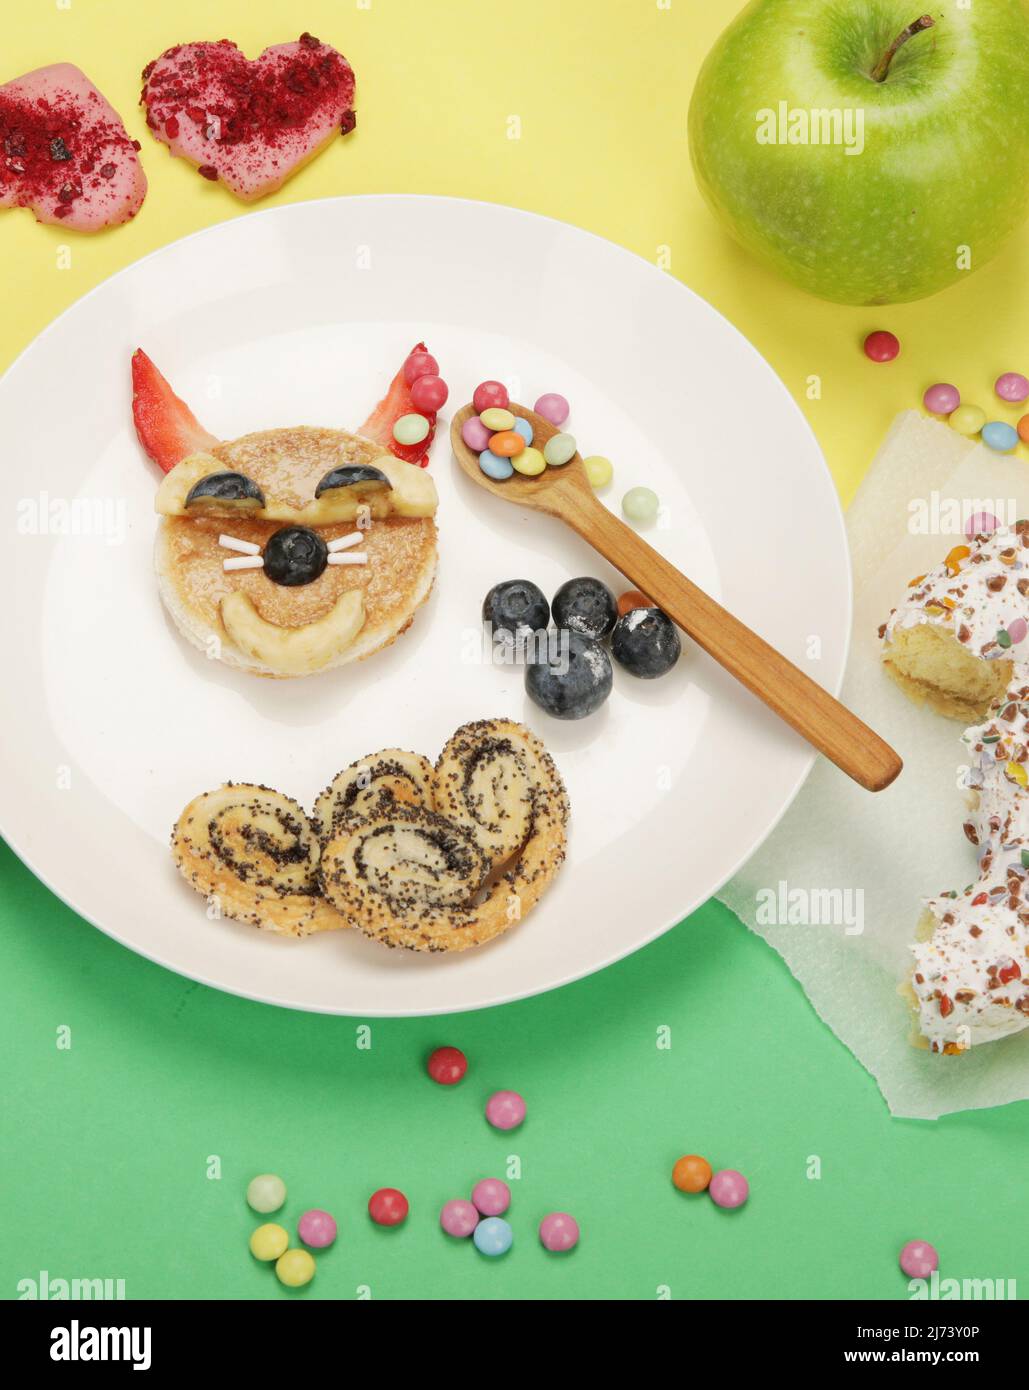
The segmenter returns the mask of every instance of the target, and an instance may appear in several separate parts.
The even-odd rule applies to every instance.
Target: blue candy
[[[522,436],[527,445],[532,445],[534,431],[529,421],[521,417],[516,417],[513,428],[518,434]]]
[[[473,1241],[477,1249],[484,1255],[493,1257],[505,1254],[511,1247],[513,1240],[512,1229],[508,1222],[498,1217],[490,1217],[480,1221],[473,1232]]]
[[[487,449],[481,452],[479,456],[480,469],[489,477],[495,480],[505,480],[512,476],[514,469],[511,459],[494,454],[491,450]]]
[[[1018,440],[1018,436],[1015,428],[1005,422],[999,421],[991,421],[984,425],[981,432],[982,442],[995,451],[1008,452],[1014,448]]]

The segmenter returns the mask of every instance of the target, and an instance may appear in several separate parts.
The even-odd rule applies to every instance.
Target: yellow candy
[[[951,427],[964,436],[971,437],[979,433],[986,422],[986,414],[982,409],[974,405],[960,405],[948,416],[948,422]]]
[[[1024,788],[1029,784],[1029,776],[1024,765],[1020,763],[1009,761],[1006,765],[1005,772],[1008,777],[1020,786]]]
[[[532,447],[526,447],[521,453],[511,458],[514,469],[520,473],[529,476],[536,476],[543,472],[547,466],[542,451]]]
[[[250,1251],[256,1259],[266,1262],[276,1260],[287,1250],[289,1239],[287,1231],[276,1223],[267,1223],[255,1229],[250,1238],[249,1245]]]
[[[497,407],[492,407],[482,412],[479,417],[482,424],[491,432],[499,432],[513,430],[515,418],[510,411]]]
[[[277,1261],[275,1268],[279,1281],[288,1287],[300,1287],[309,1283],[314,1276],[316,1268],[314,1259],[307,1251],[297,1248],[285,1250]]]
[[[603,456],[589,456],[584,461],[584,466],[590,483],[594,490],[598,490],[606,486],[611,482],[613,475],[613,467],[610,460]]]

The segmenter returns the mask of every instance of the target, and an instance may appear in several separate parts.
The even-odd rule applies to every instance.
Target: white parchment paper
[[[893,1115],[932,1119],[949,1112],[994,1106],[1029,1097],[1029,1031],[955,1056],[936,1056],[911,1046],[913,1016],[896,988],[907,972],[921,897],[946,889],[962,889],[976,877],[974,850],[963,835],[964,795],[957,786],[963,761],[962,726],[908,700],[881,671],[877,629],[905,592],[908,581],[941,561],[951,547],[963,543],[962,523],[974,509],[990,512],[1006,523],[1029,515],[1029,468],[1016,456],[1000,455],[962,438],[951,428],[909,410],[897,417],[850,508],[847,521],[854,576],[854,628],[842,699],[899,751],[906,766],[893,786],[875,796],[859,788],[822,758],[777,830],[719,896],[748,925],[780,953],[820,1017],[873,1075]]]

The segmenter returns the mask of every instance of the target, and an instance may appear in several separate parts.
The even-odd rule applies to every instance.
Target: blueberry
[[[618,616],[616,598],[601,581],[586,576],[566,581],[554,595],[552,607],[554,623],[560,629],[567,629],[595,639],[603,637],[613,629]]]
[[[681,652],[681,640],[674,624],[665,614],[655,607],[632,609],[617,620],[612,634],[611,647],[613,658],[630,673],[644,679],[654,679],[668,672],[676,664]]]
[[[613,677],[611,662],[607,652],[600,642],[573,631],[552,632],[546,655],[526,665],[525,688],[529,697],[547,713],[558,719],[573,720],[582,718],[596,711],[608,697],[612,689]]]
[[[483,603],[482,614],[483,622],[491,624],[494,633],[499,633],[509,640],[523,639],[532,631],[545,630],[549,624],[550,609],[543,592],[529,580],[511,580],[498,583],[488,593]]]
[[[263,550],[263,572],[272,582],[289,587],[304,585],[318,578],[326,568],[328,557],[327,544],[320,535],[305,526],[282,527],[269,538]]]

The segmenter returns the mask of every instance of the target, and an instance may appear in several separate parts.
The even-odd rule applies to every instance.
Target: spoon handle
[[[902,760],[892,748],[840,702],[693,583],[590,494],[576,488],[574,496],[564,496],[559,516],[674,620],[706,652],[804,738],[864,788],[877,792],[892,783],[902,768]]]

